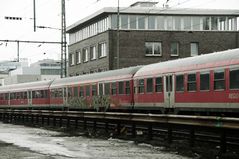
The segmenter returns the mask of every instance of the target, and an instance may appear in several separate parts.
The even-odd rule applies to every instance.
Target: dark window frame
[[[184,92],[185,91],[184,80],[185,76],[184,78],[184,74],[178,74],[180,75],[176,75],[175,79],[176,77],[176,93],[177,92]],[[181,79],[180,80],[181,81],[183,82],[179,84],[181,85],[178,84],[178,82],[179,79],[177,79],[178,78],[181,77],[183,78]],[[179,87],[178,86],[181,86],[179,90]]]
[[[163,91],[163,78],[161,77],[156,77],[155,80],[155,92],[158,93],[162,93]],[[161,82],[158,82],[158,80],[156,79],[161,79],[159,80]]]
[[[195,73],[191,73],[187,74],[187,91],[190,92],[196,92],[197,90],[197,74]]]
[[[111,85],[111,95],[115,96],[116,94],[117,96],[117,82],[112,82]]]
[[[139,94],[143,94],[145,90],[145,88],[144,79],[139,79],[138,82],[138,92]]]
[[[214,84],[214,90],[217,91],[222,91],[226,89],[226,84],[225,75],[225,71],[224,69],[222,70],[215,70],[214,73],[214,82],[213,80]],[[220,73],[223,73],[223,78],[219,77],[221,76]]]
[[[210,72],[209,71],[207,72],[200,72],[200,91],[209,91],[210,89]],[[204,78],[203,77],[203,76],[207,76],[206,79]],[[206,86],[205,83],[207,82],[208,82]],[[207,79],[208,76],[208,81]]]
[[[229,89],[232,90],[238,90],[239,88],[239,68],[235,68],[237,69],[230,69],[229,72]],[[234,77],[232,78],[231,76],[231,72],[235,72],[238,71],[237,75],[236,73],[236,78]],[[230,81],[232,80],[230,79],[235,80],[234,82]]]
[[[146,93],[152,93],[155,91],[153,89],[154,85],[153,78],[147,78],[146,81]]]
[[[125,81],[125,94],[127,95],[131,94],[131,90],[130,81]]]
[[[125,85],[124,87],[125,82],[123,81],[119,81],[118,84],[118,95],[122,95],[126,93],[124,91],[125,89]]]

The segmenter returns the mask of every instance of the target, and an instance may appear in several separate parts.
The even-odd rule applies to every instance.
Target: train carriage
[[[97,109],[95,110],[103,109],[105,110],[109,108],[112,109],[126,109],[133,106],[134,101],[133,100],[133,83],[132,79],[135,72],[142,66],[133,67],[116,70],[97,73],[84,75],[73,77],[54,80],[50,87],[51,95],[51,107],[65,107],[68,109],[75,109],[88,110]]]
[[[0,87],[0,107],[3,108],[31,108],[35,107],[40,108],[49,108],[50,104],[49,91],[49,87],[52,81],[48,80],[50,81],[40,81],[36,82],[24,83],[9,85]]]
[[[141,68],[134,76],[135,90],[134,99],[135,97],[135,108],[138,109],[152,110],[171,111],[198,111],[207,112],[211,111],[216,112],[235,112],[239,111],[239,49],[230,50],[214,53],[170,61],[147,65]]]

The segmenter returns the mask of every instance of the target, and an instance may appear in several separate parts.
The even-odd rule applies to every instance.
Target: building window
[[[78,51],[76,53],[76,64],[80,64],[81,62],[81,53],[82,52]]]
[[[199,52],[199,44],[195,42],[193,42],[190,44],[191,56],[197,56]]]
[[[184,75],[177,75],[176,78],[176,91],[180,91],[183,92],[184,90]]]
[[[165,30],[164,21],[165,21],[165,17],[163,16],[158,16],[157,21],[157,28],[160,30]]]
[[[197,88],[196,81],[196,74],[188,74],[188,79],[187,90],[190,91],[196,91],[196,86]]]
[[[148,29],[155,29],[155,27],[156,17],[154,16],[149,16],[148,19]]]
[[[124,29],[128,29],[128,15],[122,15],[120,16],[121,24],[120,28]]]
[[[167,16],[165,19],[166,26],[166,30],[173,30],[173,17],[171,16]]]
[[[73,53],[69,55],[70,63],[71,67],[72,66],[75,64],[75,53],[74,55]]]
[[[96,58],[96,46],[91,46],[90,49],[90,58],[91,60],[95,60]]]
[[[192,26],[193,30],[201,30],[201,23],[200,20],[201,22],[201,17],[192,17]]]
[[[89,60],[88,57],[88,50],[89,49],[85,48],[83,50],[83,61],[86,62]]]
[[[117,27],[117,15],[115,14],[114,13],[111,17],[111,27],[112,29],[116,29]]]
[[[161,56],[162,50],[161,42],[145,42],[145,46],[146,56]]]
[[[214,74],[214,90],[221,90],[225,89],[225,84],[224,71],[215,71]]]
[[[174,24],[174,29],[177,30],[181,30],[181,18],[182,17],[176,16],[173,18],[174,22],[173,20]]]
[[[129,26],[130,24],[130,29],[136,29],[136,21],[137,23],[136,16],[134,15],[130,15],[129,18],[130,22]]]
[[[200,73],[200,90],[204,91],[205,90],[209,90],[210,88],[210,73],[208,72],[204,72],[206,73]]]
[[[211,30],[218,30],[218,17],[211,17]]]
[[[100,43],[98,46],[99,58],[107,56],[106,55],[106,43],[104,42],[105,43]]]
[[[235,69],[237,70],[230,70],[230,89],[239,89],[239,69]]]
[[[178,56],[179,54],[179,43],[177,42],[172,42],[171,45],[170,50],[171,56]]]
[[[204,17],[203,20],[203,30],[209,30],[210,29],[210,25],[209,20],[210,22],[210,17]]]
[[[184,23],[182,24],[184,24],[183,27],[184,30],[191,30],[191,17],[184,17],[183,20]]]
[[[145,16],[138,16],[138,29],[145,29]]]

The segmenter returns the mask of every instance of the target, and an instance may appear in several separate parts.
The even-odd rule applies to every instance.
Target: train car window
[[[2,94],[0,94],[0,100],[4,100],[4,95]]]
[[[78,97],[78,87],[76,85],[74,88],[73,86],[74,97]]]
[[[162,77],[157,77],[155,80],[156,85],[155,86],[155,92],[162,92],[163,90]]]
[[[153,78],[148,78],[147,81],[147,93],[152,93],[153,91]]]
[[[211,89],[210,88],[210,73],[208,72],[206,73],[200,73],[200,90],[202,91]]]
[[[105,83],[104,85],[105,91],[105,95],[110,95],[110,83]]]
[[[187,89],[189,91],[196,91],[197,86],[196,81],[196,74],[188,74]]]
[[[79,91],[79,95],[80,97],[84,97],[84,86],[81,86]]]
[[[90,85],[87,85],[86,88],[86,96],[90,96]]]
[[[35,91],[32,91],[32,98],[36,98],[35,95]]]
[[[16,95],[16,99],[21,99],[21,92],[17,92]]]
[[[118,94],[124,94],[124,83],[125,82],[122,81],[118,82]]]
[[[56,94],[57,92],[56,97],[63,97],[63,89],[62,88],[58,88]]]
[[[144,93],[144,79],[140,79],[138,82],[138,93]]]
[[[72,97],[72,88],[70,86],[68,89],[68,97]]]
[[[43,95],[43,98],[48,98],[48,90],[44,90],[43,93],[44,91]]]
[[[15,93],[10,93],[10,97],[11,101],[13,99],[15,99]]]
[[[235,70],[230,70],[230,89],[239,89],[239,69]]]
[[[9,100],[9,94],[7,93],[5,93],[5,100]]]
[[[126,81],[125,92],[127,95],[130,94],[130,81]]]
[[[51,89],[50,92],[51,98],[55,98],[56,97],[56,93],[57,89]]]
[[[103,84],[101,82],[99,85],[99,95],[103,95]]]
[[[92,96],[96,96],[97,94],[97,86],[96,85],[92,85]]]
[[[112,95],[116,95],[117,91],[117,87],[116,82],[115,82],[111,84],[111,93]]]
[[[214,90],[220,90],[225,89],[225,84],[224,71],[214,71]]]
[[[184,91],[184,75],[177,75],[176,78],[176,91]]]
[[[27,99],[27,92],[24,92],[24,99]]]

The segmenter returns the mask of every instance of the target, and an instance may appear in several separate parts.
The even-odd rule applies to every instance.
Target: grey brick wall
[[[177,58],[182,58],[190,56],[190,43],[195,42],[199,43],[199,53],[202,54],[210,53],[223,50],[238,48],[239,46],[239,33],[237,32],[206,31],[190,31],[192,32],[184,31],[137,31],[128,30],[124,31],[120,31],[120,68],[138,65],[142,65],[147,64],[154,63],[162,61],[171,60]],[[116,41],[117,33],[115,30],[110,30],[105,32],[84,40],[73,45],[69,46],[69,53],[72,53],[79,49],[90,46],[94,44],[98,44],[100,42],[106,41],[107,45],[107,58],[98,59],[77,65],[69,67],[68,71],[69,75],[83,74],[81,72],[90,72],[90,70],[96,70],[100,68],[112,69],[116,69],[116,49],[117,39]],[[156,41],[162,42],[162,56],[156,57],[151,57],[145,56],[145,42],[158,42]],[[179,42],[179,56],[175,57],[170,57],[170,46],[171,42]],[[98,53],[98,46],[96,50]]]

